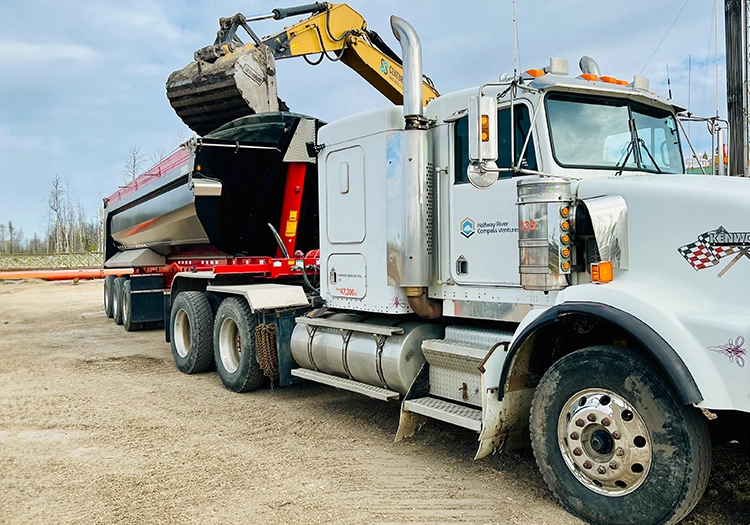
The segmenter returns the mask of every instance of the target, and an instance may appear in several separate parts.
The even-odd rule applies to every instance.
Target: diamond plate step
[[[479,432],[481,431],[482,419],[482,410],[472,408],[431,397],[424,397],[416,399],[404,401],[403,408],[405,411],[420,414],[425,416]]]
[[[291,370],[291,375],[337,388],[361,394],[371,398],[383,401],[398,400],[401,395],[397,392],[352,380],[307,369],[299,368]]]
[[[511,332],[464,327],[447,327],[444,339],[425,340],[422,344],[423,353],[429,365],[429,374],[430,394],[448,400],[479,407],[482,403],[480,367],[492,349],[503,343],[511,340],[513,335]]]

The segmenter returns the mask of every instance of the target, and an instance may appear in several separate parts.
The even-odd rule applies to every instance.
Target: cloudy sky
[[[54,175],[64,177],[89,216],[95,217],[102,198],[123,184],[123,157],[132,145],[138,146],[146,158],[172,149],[190,134],[167,103],[164,86],[168,74],[192,61],[193,51],[213,42],[219,17],[241,12],[249,16],[298,3],[293,0],[279,4],[264,0],[183,1],[175,0],[118,1],[94,0],[0,0],[0,211],[0,222],[22,228],[26,238],[44,233],[46,202]],[[640,0],[605,2],[589,0],[517,0],[520,69],[545,66],[550,56],[568,58],[575,76],[580,55],[590,55],[599,62],[603,74],[631,80],[638,72],[651,78],[651,89],[665,96],[668,65],[674,98],[697,114],[712,115],[716,110],[714,4],[709,0]],[[394,49],[399,49],[389,29],[389,16],[394,13],[408,20],[418,31],[423,45],[424,69],[443,93],[481,84],[513,70],[512,0],[351,0],[351,4]],[[278,63],[279,94],[293,110],[329,120],[389,104],[387,100],[342,64],[325,61],[316,68],[296,58]],[[725,118],[723,2],[719,2],[720,111]],[[254,24],[257,34],[268,35],[280,30],[289,21],[266,21]],[[699,151],[710,149],[710,139],[701,126],[693,126],[691,133]]]

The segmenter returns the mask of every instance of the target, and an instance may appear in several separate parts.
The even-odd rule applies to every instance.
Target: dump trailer
[[[684,108],[651,92],[648,79],[636,75],[631,82],[602,74],[592,58],[580,59],[581,75],[571,76],[567,59],[559,59],[501,82],[440,96],[423,107],[420,41],[410,24],[394,16],[391,23],[404,55],[404,104],[353,115],[328,124],[300,115],[279,112],[247,116],[191,142],[142,186],[126,188],[107,201],[107,267],[127,267],[133,274],[107,281],[106,310],[130,330],[162,322],[178,369],[189,374],[215,369],[226,387],[237,393],[309,380],[401,406],[396,441],[410,437],[428,420],[439,420],[477,432],[477,458],[531,444],[544,480],[566,510],[592,524],[674,525],[686,517],[705,491],[711,464],[708,420],[725,421],[735,431],[750,411],[747,353],[750,336],[750,184],[746,179],[685,175],[679,114]]]

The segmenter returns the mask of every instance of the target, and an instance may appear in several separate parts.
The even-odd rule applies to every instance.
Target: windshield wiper
[[[638,142],[638,143],[643,149],[647,154],[653,165],[656,169],[659,174],[663,173],[663,171],[662,171],[649,150],[646,145],[644,140],[640,138],[639,137]]]
[[[630,156],[634,149],[634,143],[632,139],[628,144],[625,156],[624,157],[621,162],[621,165],[619,161],[614,167],[619,168],[615,175],[620,177],[628,160]]]

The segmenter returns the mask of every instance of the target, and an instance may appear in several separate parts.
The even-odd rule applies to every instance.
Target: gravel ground
[[[581,523],[559,507],[542,482],[530,451],[497,455],[474,462],[476,433],[430,421],[413,439],[394,444],[399,407],[313,384],[237,395],[224,389],[216,373],[188,376],[177,372],[161,331],[128,333],[105,317],[101,306],[102,282],[0,282],[0,524],[57,523],[114,524],[307,523],[354,524],[438,523],[571,525]],[[714,446],[715,460],[709,490],[685,524],[750,524],[750,470],[746,445]]]

